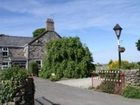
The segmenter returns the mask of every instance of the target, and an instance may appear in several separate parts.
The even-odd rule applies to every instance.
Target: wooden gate
[[[94,79],[101,79],[103,81],[108,81],[116,83],[115,84],[114,93],[116,94],[120,94],[122,90],[125,85],[125,76],[123,72],[118,70],[100,70],[102,71],[97,71],[92,73],[92,88],[94,84]],[[97,76],[96,78],[94,77]]]

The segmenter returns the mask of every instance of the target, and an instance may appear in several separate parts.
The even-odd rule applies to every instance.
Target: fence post
[[[93,74],[94,75],[93,71],[91,75],[92,85],[92,89],[93,87],[93,76],[94,78]]]
[[[122,73],[121,71],[121,88],[125,87],[125,73]]]

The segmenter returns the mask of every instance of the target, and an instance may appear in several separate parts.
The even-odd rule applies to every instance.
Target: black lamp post
[[[117,25],[112,29],[114,30],[117,37],[118,43],[118,58],[119,66],[119,70],[121,67],[121,50],[122,48],[120,46],[120,37],[122,29],[119,24],[115,24]],[[125,49],[124,48],[124,50],[125,50]]]

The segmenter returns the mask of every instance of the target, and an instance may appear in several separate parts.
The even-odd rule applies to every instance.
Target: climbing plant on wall
[[[88,47],[82,45],[79,38],[77,37],[65,37],[60,39],[51,41],[50,42],[46,44],[46,54],[44,58],[42,71],[41,72],[41,76],[45,78],[51,78],[53,72],[53,76],[54,76],[59,79],[64,77],[65,78],[75,78],[88,77],[93,69],[94,67],[93,63],[92,65],[93,60],[90,52],[88,48]]]

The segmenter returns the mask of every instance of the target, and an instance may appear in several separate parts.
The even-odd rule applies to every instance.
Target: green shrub
[[[137,63],[133,63],[135,62],[130,63],[127,61],[122,61],[121,64],[121,69],[127,69],[125,70],[135,69],[139,69],[140,67],[140,65]],[[114,61],[110,60],[110,62],[108,64],[110,70],[118,70],[119,66],[119,62],[118,61]]]
[[[0,98],[1,102],[0,103],[2,103],[12,101],[13,96],[15,88],[15,84],[12,83],[11,80],[4,80],[6,81],[1,81],[0,86]]]
[[[100,84],[101,85],[96,88],[104,92],[109,93],[114,93],[115,83],[116,82],[108,81],[104,81]]]
[[[125,97],[130,98],[135,98],[140,99],[140,87],[134,86],[127,86],[123,91],[122,95]]]
[[[33,63],[32,61],[29,65],[29,73],[35,75],[33,76],[38,76],[39,68],[37,63],[33,61]]]
[[[61,79],[62,78],[77,78],[88,77],[90,76],[93,69],[95,69],[94,64],[92,64],[93,60],[90,52],[88,48],[88,47],[82,45],[82,44],[79,38],[77,37],[74,38],[70,37],[68,38],[62,38],[58,40],[54,40],[50,41],[46,44],[46,55],[44,56],[43,63],[42,72],[41,70],[40,76],[44,78],[52,78],[51,75],[51,73],[53,73],[57,74],[57,78]]]
[[[17,67],[12,67],[14,68],[10,68],[0,71],[0,103],[3,103],[8,102],[13,100],[13,98],[16,88],[21,85],[20,82],[22,79],[27,77],[28,75],[26,70],[25,69],[21,69]]]
[[[27,77],[28,73],[27,74],[27,70],[19,68],[20,67],[14,67],[6,69],[0,71],[0,81],[3,80],[8,80],[12,79],[21,80],[19,79],[23,78]]]

